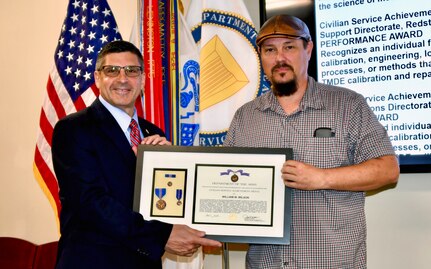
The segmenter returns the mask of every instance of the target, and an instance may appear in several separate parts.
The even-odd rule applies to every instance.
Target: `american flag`
[[[46,89],[47,93],[41,111],[33,168],[36,179],[48,198],[54,210],[58,215],[61,209],[58,193],[58,187],[52,164],[51,149],[52,134],[54,126],[58,120],[69,114],[80,110],[90,105],[100,93],[94,83],[93,74],[98,53],[105,44],[111,41],[121,39],[113,14],[106,0],[69,0],[66,17],[63,24],[54,57],[53,67],[49,75]]]

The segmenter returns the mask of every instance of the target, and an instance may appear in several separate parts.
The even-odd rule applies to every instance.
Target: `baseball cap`
[[[283,14],[285,15],[277,15],[272,17],[265,22],[262,26],[257,36],[256,40],[256,44],[259,46],[265,40],[269,38],[276,37],[304,38],[307,42],[311,40],[311,36],[309,30],[307,26],[303,21],[296,17]]]

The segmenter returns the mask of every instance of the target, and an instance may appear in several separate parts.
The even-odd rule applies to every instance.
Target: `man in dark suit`
[[[100,52],[96,63],[95,82],[100,91],[100,95],[91,106],[79,112],[70,115],[59,121],[54,128],[52,150],[54,169],[59,183],[62,208],[60,219],[61,229],[57,265],[57,269],[74,268],[84,269],[89,268],[161,268],[161,258],[165,251],[178,255],[191,256],[201,245],[220,247],[220,242],[204,238],[205,233],[183,225],[173,225],[156,221],[146,221],[139,213],[132,211],[136,160],[136,148],[133,144],[134,138],[130,138],[131,128],[128,123],[133,119],[139,123],[139,136],[143,137],[142,144],[169,145],[162,130],[150,122],[137,117],[134,104],[144,85],[143,60],[140,51],[131,43],[124,41],[115,41],[106,45]]]

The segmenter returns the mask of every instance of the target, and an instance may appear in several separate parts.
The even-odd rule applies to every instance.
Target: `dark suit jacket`
[[[134,189],[136,158],[125,135],[114,118],[97,98],[91,106],[79,112],[70,115],[59,121],[54,128],[52,147],[52,152],[54,168],[59,184],[62,209],[60,217],[61,235],[59,246],[57,265],[58,269],[72,268],[76,269],[119,268],[161,268],[161,257],[164,252],[164,247],[172,229],[172,225],[156,221],[145,221],[142,216],[132,210]],[[144,119],[140,119],[139,124],[144,133],[157,134],[164,136],[162,130]]]

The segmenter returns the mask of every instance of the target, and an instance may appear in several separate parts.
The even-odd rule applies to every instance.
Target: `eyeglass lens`
[[[123,69],[124,69],[126,76],[131,77],[136,77],[142,74],[142,68],[139,66],[122,66],[124,67],[119,66],[115,66],[107,65],[108,66],[103,66],[101,69],[103,73],[107,76],[111,77],[115,77],[119,75],[122,68]]]

